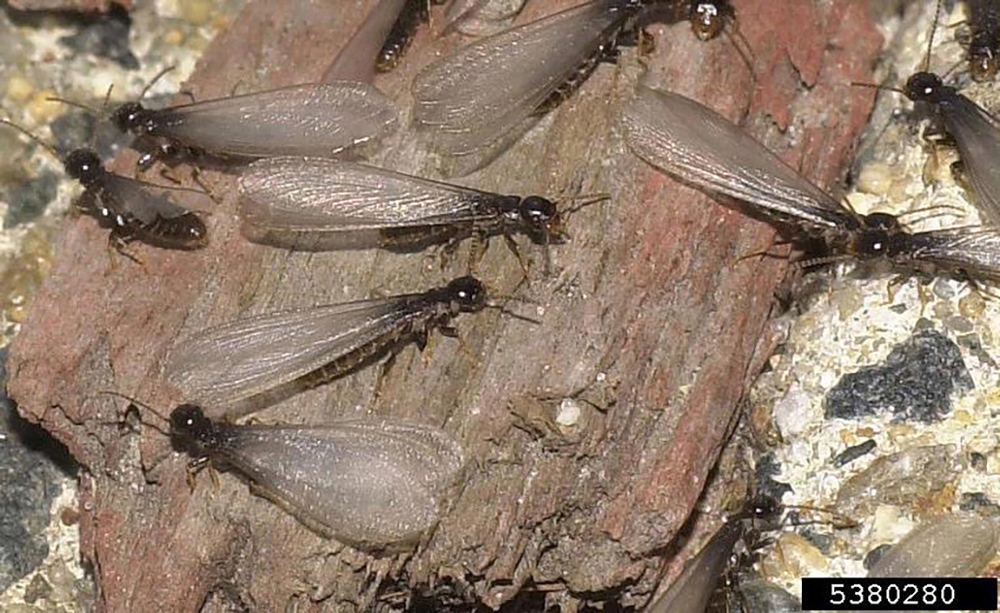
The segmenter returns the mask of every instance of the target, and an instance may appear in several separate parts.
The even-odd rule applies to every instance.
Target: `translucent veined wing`
[[[896,258],[904,261],[925,262],[949,271],[965,271],[974,278],[1000,281],[1000,231],[976,226],[966,226],[952,229],[919,232],[912,235],[905,250]]]
[[[286,311],[253,317],[206,330],[178,344],[170,356],[166,372],[169,379],[183,391],[185,399],[205,404],[222,404],[251,396],[296,379],[368,343],[405,322],[419,311],[407,309],[412,294],[386,298]]]
[[[371,85],[356,82],[338,81],[329,83],[300,85],[171,107],[157,112],[155,127],[149,134],[165,137],[215,153],[251,157],[290,155],[327,156],[387,133],[397,123],[397,115],[388,100]]]
[[[394,422],[350,421],[321,426],[238,426],[218,424],[224,442],[211,450],[251,478],[265,494],[282,502],[283,506],[320,531],[355,543],[382,544],[409,540],[435,524],[440,516],[439,499],[456,477],[464,462],[462,446],[445,432],[433,427]]]
[[[778,158],[737,126],[703,105],[680,95],[640,86],[634,99],[625,110],[623,120],[628,144],[637,154],[648,162],[698,186],[722,193],[762,208],[767,212],[778,213],[794,218],[815,230],[830,228],[850,229],[859,225],[853,215],[835,200]]]
[[[97,194],[103,204],[113,212],[129,214],[145,224],[153,224],[159,219],[172,219],[188,214],[190,210],[175,203],[170,196],[170,192],[179,190],[172,188],[165,188],[112,173],[106,173],[102,179],[103,187]],[[207,194],[193,190],[184,189],[179,191],[198,194],[207,199]]]
[[[416,227],[474,220],[483,216],[476,204],[502,196],[360,164],[320,158],[270,158],[251,163],[240,178],[242,220],[259,227],[278,230],[331,232],[400,227]]]
[[[964,96],[956,95],[940,101],[939,108],[947,129],[957,144],[973,190],[974,200],[991,224],[1000,228],[1000,166],[997,162],[1000,158],[1000,129],[996,120],[979,106]]]
[[[435,132],[435,145],[446,155],[465,155],[489,147],[525,120],[618,32],[625,22],[638,8],[637,2],[628,0],[593,0],[587,3],[480,40],[460,49],[422,70],[414,80],[415,118],[418,125]]]

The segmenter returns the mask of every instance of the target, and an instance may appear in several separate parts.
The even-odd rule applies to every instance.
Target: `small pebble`
[[[177,5],[181,18],[195,25],[204,25],[213,17],[213,3],[208,0],[178,0]]]
[[[581,414],[581,409],[579,403],[570,398],[564,398],[560,404],[557,415],[556,420],[559,425],[566,427],[571,427],[578,424]]]
[[[861,192],[876,195],[883,195],[887,193],[892,184],[892,169],[886,164],[879,162],[872,162],[862,168],[857,181],[857,190]]]
[[[56,94],[49,90],[39,90],[34,92],[26,106],[26,110],[30,114],[37,124],[42,125],[47,124],[49,121],[63,112],[63,108],[61,104],[48,100]]]
[[[859,444],[849,447],[835,456],[831,463],[836,467],[841,467],[873,451],[876,447],[876,443],[872,438]]]
[[[886,456],[877,457],[866,469],[847,480],[838,491],[835,508],[840,512],[855,518],[866,516],[877,506],[881,504],[910,507],[948,486],[957,478],[958,469],[954,460],[955,448],[950,445],[934,445],[912,448]]]
[[[5,94],[10,102],[18,104],[24,104],[30,99],[34,92],[34,88],[30,82],[22,76],[18,75],[12,75],[7,82],[5,90]]]
[[[927,422],[939,419],[950,411],[953,391],[964,393],[973,390],[975,385],[966,367],[958,347],[947,335],[932,329],[927,329],[914,334],[911,338],[897,345],[881,364],[861,367],[858,371],[843,376],[830,390],[825,399],[825,418],[851,419],[890,411],[895,419]]]

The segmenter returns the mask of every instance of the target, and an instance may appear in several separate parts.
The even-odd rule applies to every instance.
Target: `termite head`
[[[112,121],[117,128],[121,131],[136,134],[140,134],[145,132],[145,126],[148,121],[148,111],[139,102],[130,102],[120,105],[114,112],[112,116]]]
[[[863,227],[857,232],[853,241],[851,252],[860,259],[873,259],[883,257],[893,258],[904,252],[910,235],[902,228],[897,217],[884,213],[874,213],[863,217]]]
[[[170,415],[170,428],[173,435],[196,442],[204,447],[211,447],[216,434],[216,429],[211,419],[205,416],[201,408],[191,404],[183,404],[176,407]]]
[[[456,306],[459,311],[466,312],[473,312],[478,311],[486,306],[487,293],[485,288],[479,280],[471,276],[463,276],[449,283],[446,290],[450,302]]]
[[[531,235],[545,239],[550,237],[557,238],[562,234],[562,222],[556,206],[552,201],[538,196],[530,196],[521,201],[519,212],[522,220]]]
[[[693,0],[689,18],[693,31],[698,38],[703,41],[711,40],[721,33],[725,25],[727,18],[731,17],[732,9],[727,5],[726,0]]]
[[[760,496],[748,502],[747,514],[754,519],[770,519],[776,517],[779,513],[782,507],[780,502],[772,496]]]
[[[984,81],[992,78],[997,72],[1000,66],[995,55],[988,45],[981,46],[972,46],[969,50],[969,65],[972,78],[976,81]]]
[[[73,151],[66,156],[63,160],[63,164],[66,171],[69,176],[77,180],[85,187],[90,187],[100,180],[105,171],[98,155],[90,149],[81,148]]]
[[[944,85],[941,79],[935,74],[930,72],[923,71],[913,74],[907,81],[903,93],[911,100],[915,102],[922,101],[928,102],[933,104],[938,102],[950,88]]]

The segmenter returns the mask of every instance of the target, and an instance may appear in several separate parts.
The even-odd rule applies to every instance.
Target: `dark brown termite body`
[[[407,0],[376,58],[376,72],[387,73],[397,66],[409,47],[419,27],[430,20],[430,4],[441,5],[447,0]]]
[[[466,276],[455,279],[448,284],[425,292],[273,313],[237,321],[204,331],[176,346],[167,366],[168,378],[184,392],[186,398],[212,404],[232,402],[291,385],[297,388],[315,386],[352,371],[406,341],[413,341],[423,348],[430,330],[437,329],[448,336],[456,333],[448,324],[459,313],[479,311],[488,306],[485,287],[476,278]]]
[[[977,81],[984,81],[992,78],[997,72],[1000,60],[1000,1],[994,0],[967,0],[971,33],[968,45],[969,68],[972,78]]]
[[[111,229],[109,243],[121,253],[128,243],[138,240],[151,245],[168,249],[191,250],[202,248],[208,244],[207,228],[199,215],[176,204],[167,195],[154,193],[153,189],[163,188],[109,172],[104,167],[97,153],[89,148],[78,148],[63,157],[53,147],[14,123],[0,118],[0,124],[6,125],[24,134],[39,144],[62,163],[67,174],[86,189],[73,205],[80,211],[95,218],[101,226]]]

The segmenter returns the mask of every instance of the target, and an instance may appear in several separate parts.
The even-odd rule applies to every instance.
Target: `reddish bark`
[[[466,485],[427,545],[412,557],[374,559],[316,536],[228,473],[217,488],[203,482],[192,495],[185,482],[185,456],[171,452],[164,436],[148,428],[132,434],[106,424],[124,402],[94,394],[109,389],[136,396],[166,412],[180,399],[162,377],[161,366],[174,340],[241,314],[364,297],[374,291],[418,291],[463,273],[464,257],[456,258],[444,274],[425,255],[366,252],[290,254],[247,243],[237,232],[233,178],[212,171],[203,174],[223,200],[210,221],[212,245],[192,254],[140,247],[145,266],[108,263],[105,232],[87,218],[68,222],[54,268],[10,354],[10,388],[24,415],[62,439],[84,468],[80,519],[83,556],[94,564],[105,611],[136,611],[153,602],[162,611],[214,610],[234,601],[258,610],[340,610],[378,595],[388,604],[410,585],[445,602],[477,600],[495,608],[536,589],[569,607],[586,599],[644,603],[663,571],[660,557],[696,501],[741,395],[763,356],[755,355],[785,263],[740,255],[769,248],[773,229],[670,179],[627,152],[615,121],[640,72],[634,51],[625,51],[618,66],[602,65],[578,92],[513,150],[466,183],[515,193],[610,192],[612,201],[578,211],[569,222],[572,242],[552,249],[554,275],[536,274],[522,295],[545,306],[539,326],[491,312],[459,318],[460,342],[436,336],[423,355],[409,347],[400,355],[377,401],[372,399],[374,368],[301,395],[257,415],[262,421],[316,423],[371,413],[442,425],[465,442],[473,462]],[[723,39],[699,44],[685,24],[653,28],[658,47],[648,62],[648,84],[684,93],[737,120],[822,186],[842,176],[872,100],[870,91],[849,87],[852,80],[867,81],[880,40],[860,2],[746,0],[738,4],[740,28],[755,52],[756,90],[733,47]],[[188,86],[199,98],[316,79],[374,2],[357,0],[325,15],[315,3],[257,0],[207,50]],[[409,102],[407,86],[416,70],[459,42],[423,32],[398,70],[376,81],[404,109]],[[517,261],[497,242],[482,263],[481,278],[497,293],[512,292],[521,278]],[[584,410],[577,430],[560,435],[550,427],[555,407],[532,399],[580,393]],[[432,166],[405,129],[388,143],[387,166],[417,156],[432,177]],[[522,22],[573,4],[573,0],[532,2]],[[794,125],[794,147],[779,128]],[[121,158],[115,167],[127,172],[134,158]]]

